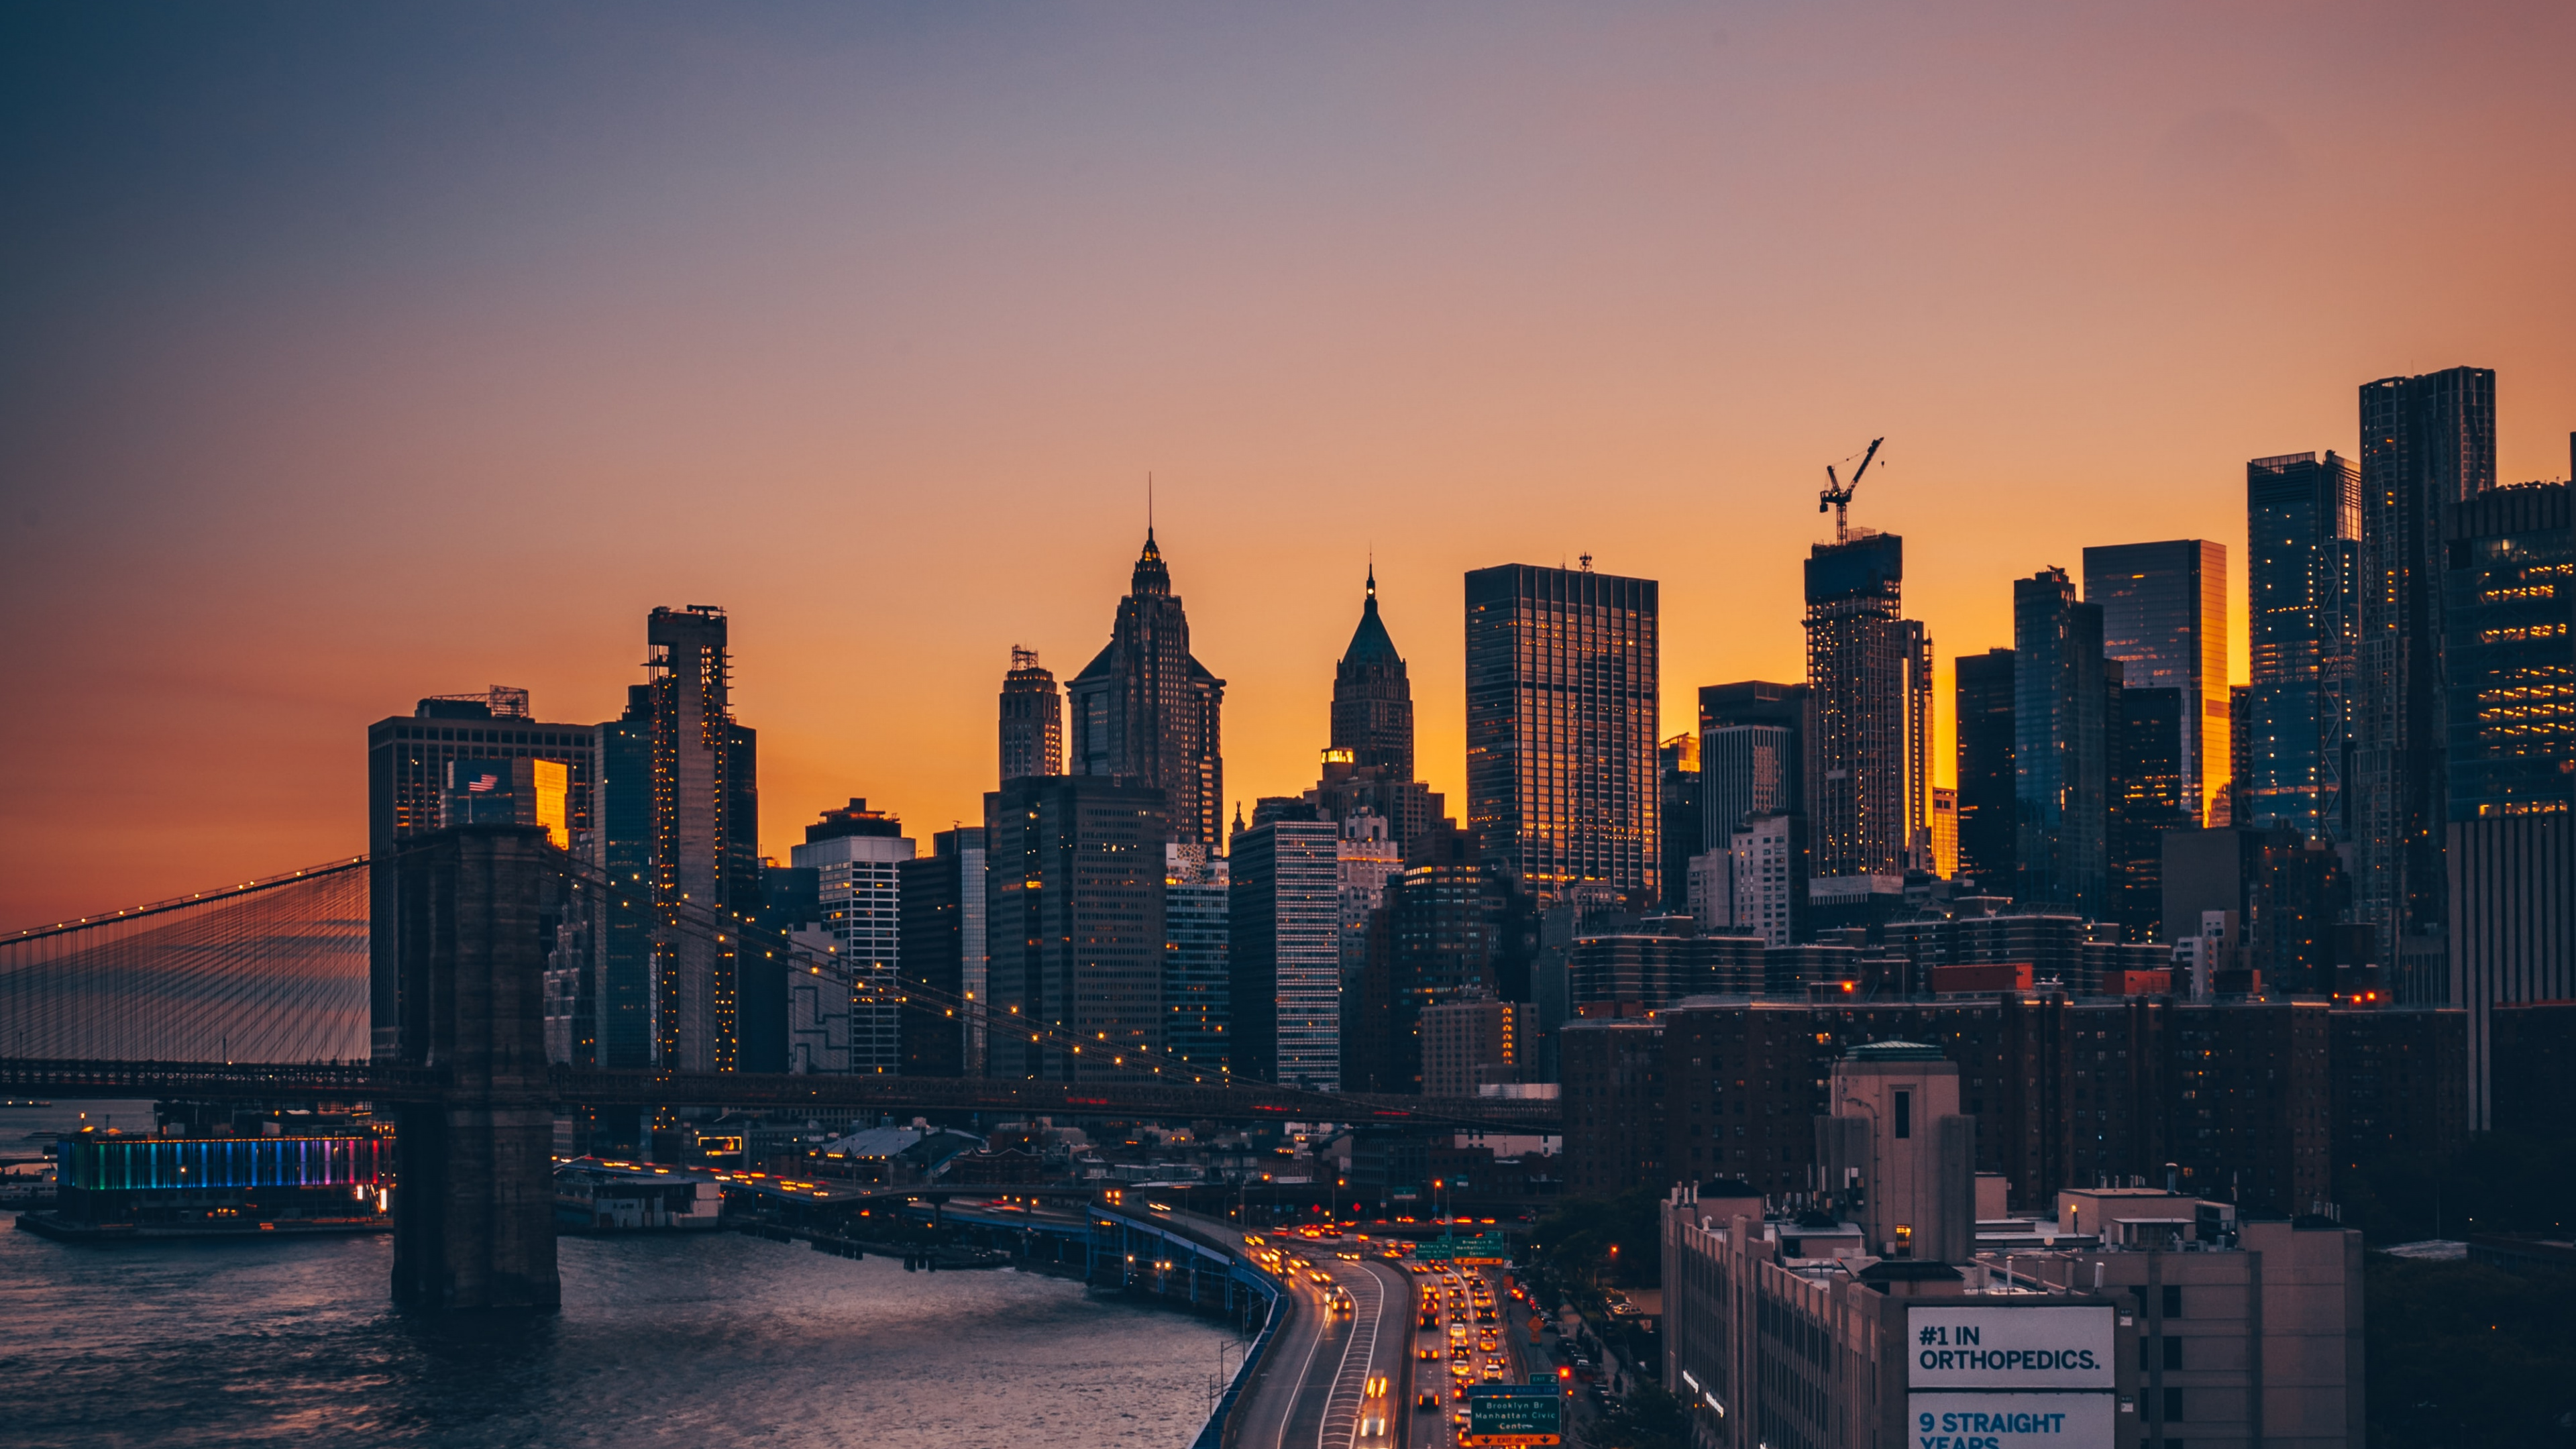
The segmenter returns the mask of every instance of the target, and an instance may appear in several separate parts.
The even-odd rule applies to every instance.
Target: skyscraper
[[[2104,713],[2109,776],[2108,791],[2111,909],[2129,941],[2152,942],[2167,939],[2163,930],[2162,837],[2167,830],[2194,829],[2182,790],[2183,691],[2173,688],[2125,687],[2107,680]]]
[[[449,762],[457,760],[561,762],[568,770],[560,820],[544,821],[532,814],[526,823],[548,825],[550,843],[568,850],[590,826],[596,765],[592,726],[532,721],[528,690],[495,685],[481,694],[431,696],[419,699],[412,714],[379,720],[368,727],[370,894],[370,1005],[372,1050],[379,1059],[389,1059],[400,1028],[399,980],[395,967],[396,858],[401,841],[441,828],[441,786]],[[585,1025],[581,1053],[574,1059],[593,1065],[596,1029]]]
[[[1806,633],[1812,729],[1808,732],[1806,781],[1810,868],[1815,878],[1900,877],[1928,844],[1929,638],[1919,623],[1901,619],[1902,538],[1863,530],[1845,542],[1814,545],[1805,566]]]
[[[2018,882],[2015,761],[2015,659],[2012,649],[1996,648],[1982,655],[1959,656],[1955,663],[1958,842],[1959,872],[1990,894],[2010,894]]]
[[[2494,1122],[2489,1021],[2494,1004],[2576,998],[2576,512],[2567,483],[2493,489],[2446,509],[2447,821],[2449,1000],[2470,1013],[2471,1124],[2482,1131]]]
[[[896,1034],[899,1069],[905,1076],[971,1076],[971,1035],[983,1002],[986,896],[982,827],[963,827],[933,834],[931,856],[901,860],[896,864],[898,951],[896,963]]]
[[[855,1073],[892,1074],[904,1071],[901,1017],[901,955],[904,942],[901,870],[916,857],[916,842],[903,835],[900,822],[893,814],[869,809],[863,798],[853,798],[845,808],[824,811],[819,822],[806,827],[806,842],[791,848],[791,866],[817,869],[822,926],[851,977],[849,1069]]]
[[[1229,946],[1232,1061],[1237,1076],[1337,1091],[1341,1064],[1339,825],[1321,820],[1271,819],[1236,834],[1230,855]]]
[[[1000,779],[1005,782],[1023,777],[1063,775],[1062,705],[1053,673],[1040,665],[1037,651],[1015,645],[1012,650],[1012,667],[1005,676],[999,700]]]
[[[1166,1021],[1165,1048],[1182,1081],[1220,1081],[1230,1070],[1231,989],[1228,861],[1204,845],[1165,845],[1165,966],[1162,993]]]
[[[2351,802],[2355,919],[2372,927],[2404,1001],[2438,1002],[2448,974],[2440,966],[2447,918],[2443,826],[2447,797],[2443,667],[2442,510],[2475,497],[2495,486],[2495,374],[2490,370],[2461,367],[2415,377],[2383,378],[2360,387],[2361,483],[2360,632],[2353,694]]]
[[[756,734],[730,716],[728,624],[722,608],[698,604],[683,610],[656,608],[648,618],[648,680],[631,688],[623,717],[597,727],[594,822],[581,853],[617,889],[634,891],[648,907],[603,910],[593,932],[602,1065],[653,1066],[672,1071],[737,1070],[742,1028],[739,934],[704,929],[706,915],[756,916],[764,904],[758,837]]]
[[[2230,756],[2226,550],[2221,543],[2190,539],[2086,548],[2083,552],[2084,600],[2101,611],[2103,650],[2123,666],[2121,683],[2130,688],[2180,689],[2182,799],[2194,825],[2209,824],[2213,805],[2222,808]]]
[[[2347,839],[2343,774],[2359,619],[2360,475],[2354,464],[2330,451],[2259,458],[2247,464],[2250,683],[2245,714],[2233,721],[2248,768],[2236,791],[2245,811],[2236,825],[2287,825],[2313,837]]]
[[[1663,742],[1658,751],[1661,832],[1659,900],[1666,910],[1676,912],[1686,909],[1689,860],[1703,851],[1703,773],[1701,767],[1700,736],[1694,731],[1681,733]]]
[[[1084,1080],[1112,1074],[1138,1049],[1158,1053],[1164,1048],[1164,848],[1170,834],[1161,791],[1109,777],[1075,775],[1018,779],[985,796],[988,985],[987,1074],[994,1077]]]
[[[1373,567],[1368,574],[1361,618],[1336,669],[1330,716],[1330,744],[1324,752],[1320,783],[1305,796],[1323,819],[1338,821],[1366,813],[1381,818],[1396,852],[1444,816],[1445,802],[1414,776],[1412,705],[1407,670],[1380,616]]]
[[[2109,812],[2102,606],[2077,600],[2073,582],[2063,569],[2051,568],[2014,583],[2015,775],[2017,899],[2025,907],[2056,908],[2100,919],[2113,915],[2108,866]]]
[[[1602,882],[1644,904],[1656,886],[1660,838],[1656,751],[1659,734],[1659,587],[1655,581],[1591,572],[1588,555],[1579,571],[1509,564],[1466,574],[1466,622],[1468,829],[1479,838],[1482,855],[1544,905],[1575,883]]]
[[[1224,684],[1192,656],[1185,611],[1150,529],[1131,577],[1131,593],[1120,602],[1110,642],[1067,686],[1071,709],[1070,774],[1116,779],[1163,792],[1174,840],[1214,846],[1224,840],[1220,716]]]
[[[1753,815],[1779,812],[1804,813],[1805,738],[1810,690],[1803,684],[1744,681],[1703,687],[1698,692],[1702,786],[1702,839],[1706,850],[1726,849],[1733,834]]]

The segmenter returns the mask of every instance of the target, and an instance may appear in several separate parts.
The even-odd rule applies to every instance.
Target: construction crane
[[[1883,441],[1883,437],[1871,442],[1848,484],[1838,481],[1833,465],[1827,465],[1829,488],[1820,493],[1819,513],[1832,508],[1836,515],[1836,544],[1848,542],[1847,523],[1847,508],[1862,477]]]

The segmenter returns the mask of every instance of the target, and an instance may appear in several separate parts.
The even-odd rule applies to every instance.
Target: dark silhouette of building
[[[2186,796],[2181,720],[2187,695],[2180,688],[2126,687],[2109,680],[2105,705],[2106,721],[2117,721],[2107,738],[2110,767],[2110,862],[2115,916],[2131,941],[2165,940],[2161,877],[2163,832],[2195,827]]]
[[[528,790],[512,794],[528,825],[547,824],[549,842],[559,849],[571,849],[578,833],[589,830],[597,767],[593,726],[533,721],[526,689],[496,685],[481,694],[421,697],[412,715],[385,718],[368,727],[371,1052],[384,1060],[399,1037],[401,1006],[394,956],[395,868],[400,843],[442,828],[442,796],[448,767],[453,761],[548,762],[562,766],[565,778],[551,793],[550,811],[531,769]],[[560,817],[540,822],[540,812]]]
[[[1955,662],[1958,842],[1960,877],[1974,880],[1982,890],[2009,892],[2016,887],[2018,873],[2015,813],[2015,670],[2013,650],[1998,648],[1981,655],[1960,656]]]
[[[2495,1120],[2490,1021],[2497,1004],[2576,998],[2576,525],[2567,484],[2536,484],[2491,490],[2447,509],[2444,623],[2447,709],[2448,1000],[2470,1012],[2469,1061],[2473,1125],[2483,1130]]]
[[[2100,606],[2077,601],[2073,583],[2064,570],[2052,568],[2015,583],[2015,655],[2016,897],[2025,907],[2054,907],[2099,919],[2112,916],[2108,854],[2110,828],[2105,709],[2107,698]]]
[[[2360,626],[2354,695],[2351,801],[2356,919],[2373,927],[2400,999],[2420,1003],[2442,1000],[2447,990],[2444,827],[2448,799],[2442,565],[2444,510],[2495,487],[2495,375],[2491,370],[2461,367],[2420,376],[2383,378],[2360,387],[2361,480]]]
[[[2181,798],[2193,825],[2208,823],[2214,806],[2223,810],[2230,763],[2226,554],[2223,544],[2187,539],[2085,548],[2083,555],[2083,595],[2087,605],[2100,610],[2103,652],[2123,666],[2115,676],[2127,688],[2169,688],[2181,691],[2179,754],[2182,766]]]
[[[1064,774],[1062,700],[1053,673],[1040,665],[1038,651],[1015,645],[999,698],[1000,779],[1005,782],[1020,778]]]
[[[2335,969],[2340,963],[2335,925],[2350,908],[2350,884],[2335,850],[2285,824],[2266,828],[2177,829],[2162,837],[2162,909],[2169,937],[2178,939],[2198,934],[2206,911],[2236,912],[2247,954],[2245,964],[2260,974],[2261,987],[2268,992],[2331,995],[2335,990]]]
[[[1509,564],[1466,574],[1468,828],[1479,837],[1484,858],[1502,867],[1543,905],[1580,882],[1602,882],[1642,903],[1655,891],[1661,836],[1656,768],[1659,716],[1659,585],[1654,581],[1592,572],[1587,555],[1579,571]]]
[[[1814,545],[1804,568],[1810,717],[1805,782],[1812,871],[1817,878],[1901,875],[1929,858],[1930,639],[1919,623],[1901,619],[1902,538],[1864,532],[1846,542]]]
[[[1515,897],[1501,869],[1480,858],[1473,837],[1444,821],[1415,842],[1402,871],[1385,881],[1383,902],[1371,919],[1367,958],[1359,973],[1363,1009],[1382,1009],[1383,1019],[1365,1023],[1348,1057],[1364,1066],[1376,1090],[1418,1094],[1423,1089],[1422,1015],[1434,1005],[1473,998],[1527,999],[1526,970],[1515,972]]]
[[[1703,776],[1700,766],[1700,736],[1688,731],[1666,740],[1658,749],[1659,813],[1663,835],[1660,853],[1659,900],[1671,911],[1687,910],[1689,861],[1707,848],[1703,834]]]
[[[2255,459],[2247,464],[2249,640],[2250,648],[2246,708],[2232,719],[2245,767],[2237,782],[2238,824],[2286,824],[2312,835],[2348,838],[2344,782],[2359,615],[2360,474],[2351,462],[2330,451]]]
[[[1164,792],[1173,840],[1214,846],[1224,838],[1220,715],[1224,684],[1193,657],[1182,599],[1173,593],[1169,571],[1150,530],[1131,577],[1131,593],[1120,602],[1110,643],[1066,686],[1070,704],[1069,774],[1103,777]]]
[[[1372,567],[1368,576],[1362,613],[1347,650],[1337,664],[1330,715],[1330,744],[1324,753],[1320,784],[1305,797],[1320,818],[1338,822],[1368,811],[1386,819],[1390,839],[1401,849],[1444,816],[1445,801],[1414,776],[1412,703],[1406,667],[1381,619]]]
[[[1019,779],[985,796],[988,986],[987,1071],[992,1077],[1083,1080],[1110,1075],[1135,1051],[1163,1051],[1164,854],[1170,830],[1161,791],[1104,776],[1070,775]]]
[[[933,833],[933,855],[896,864],[899,897],[896,1025],[900,1070],[903,1075],[953,1077],[967,1074],[970,1007],[969,967],[984,955],[983,922],[987,908],[982,828],[968,827]]]

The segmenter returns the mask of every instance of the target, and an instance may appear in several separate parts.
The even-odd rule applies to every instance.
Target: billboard
[[[1554,1446],[1562,1443],[1561,1396],[1554,1382],[1539,1384],[1488,1384],[1471,1386],[1464,1391],[1469,1420],[1457,1437],[1462,1449],[1512,1449],[1516,1446]]]
[[[2111,1449],[2115,1442],[2114,1395],[2096,1392],[1990,1394],[1986,1393],[1918,1392],[1908,1396],[1910,1443],[1920,1449]]]
[[[1953,1303],[1909,1307],[1909,1387],[2001,1391],[2044,1389],[2110,1390],[2115,1387],[2114,1364],[2115,1311],[2110,1305],[2029,1307],[1966,1306]]]

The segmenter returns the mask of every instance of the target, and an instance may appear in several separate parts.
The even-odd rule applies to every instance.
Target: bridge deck
[[[1325,1121],[1550,1134],[1561,1131],[1561,1111],[1554,1100],[1458,1099],[1315,1093],[1258,1085],[1210,1087],[1121,1082],[1088,1083],[869,1075],[689,1074],[556,1067],[549,1074],[547,1093],[559,1104],[585,1106],[829,1107],[863,1110],[937,1110],[1067,1116],[1098,1115],[1176,1121]],[[0,1089],[12,1094],[63,1097],[150,1097],[207,1100],[302,1100],[435,1101],[447,1090],[446,1075],[435,1070],[369,1064],[172,1062],[0,1058]]]

